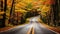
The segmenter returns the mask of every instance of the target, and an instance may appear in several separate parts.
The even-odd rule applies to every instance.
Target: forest
[[[50,1],[46,0],[0,0],[0,28],[8,26],[12,26],[19,25],[26,23],[26,19],[32,17],[32,16],[36,16],[37,15],[37,14],[38,13],[40,12],[41,18],[42,21],[46,24],[50,26],[54,26],[55,27],[60,26],[60,0],[48,0]],[[32,10],[32,13],[31,14],[36,14],[34,15],[29,15],[29,16],[25,14],[29,14]],[[36,11],[38,11],[34,13],[33,12],[34,10]]]

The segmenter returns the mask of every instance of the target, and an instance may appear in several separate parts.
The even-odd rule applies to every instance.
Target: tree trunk
[[[9,21],[12,21],[10,19],[12,19],[13,8],[14,0],[12,0],[12,5],[10,11],[10,18]]]
[[[5,12],[3,16],[3,22],[6,27],[5,22],[6,16],[7,4],[7,0],[4,0],[4,12]]]
[[[3,0],[0,0],[0,12],[3,12]],[[5,25],[3,21],[3,18],[1,18],[0,19],[0,27],[4,27]],[[3,14],[0,14],[0,18],[1,16],[3,17]]]

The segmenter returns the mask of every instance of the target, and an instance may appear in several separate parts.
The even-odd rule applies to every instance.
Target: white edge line
[[[7,29],[9,30],[1,31],[0,33],[8,31],[15,28],[14,26],[13,28]]]
[[[47,30],[49,30],[58,34],[59,34],[59,33],[50,29]]]
[[[57,32],[47,28],[49,30],[58,34],[60,33]],[[44,27],[46,28],[45,25]],[[41,23],[40,22],[40,24],[41,24]]]
[[[17,27],[18,27],[20,26],[16,26],[14,27],[4,31],[1,31],[0,33],[8,31],[13,29]],[[23,26],[22,24],[21,26]]]

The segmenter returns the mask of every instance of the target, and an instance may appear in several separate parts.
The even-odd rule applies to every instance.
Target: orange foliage
[[[54,0],[48,0],[44,3],[47,4],[54,4],[55,3]]]
[[[7,5],[10,6],[12,5],[12,0],[7,0]]]

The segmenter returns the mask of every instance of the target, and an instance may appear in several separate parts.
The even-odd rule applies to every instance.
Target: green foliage
[[[31,9],[32,8],[32,4],[30,2],[26,7],[26,8]]]
[[[46,22],[46,17],[43,17],[42,20],[45,24]]]

